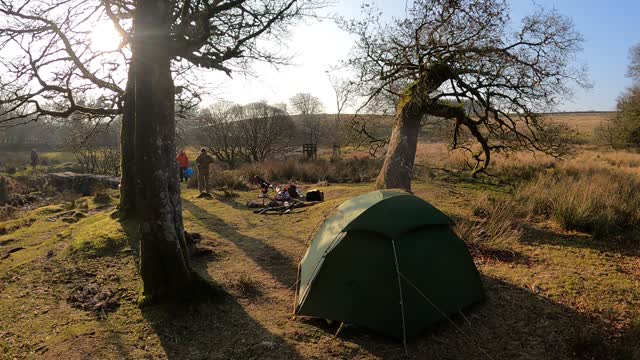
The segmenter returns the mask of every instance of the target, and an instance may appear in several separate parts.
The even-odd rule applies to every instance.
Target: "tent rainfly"
[[[315,236],[299,265],[299,279],[295,302],[295,315],[321,318],[354,324],[383,334],[405,339],[483,299],[484,295],[479,274],[465,245],[450,229],[450,219],[426,201],[402,191],[375,191],[352,199],[342,204],[325,222]]]

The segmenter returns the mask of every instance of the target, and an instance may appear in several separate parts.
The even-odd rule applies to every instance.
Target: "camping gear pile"
[[[273,185],[258,176],[254,176],[254,180],[260,188],[260,193],[258,197],[262,202],[251,201],[247,203],[247,207],[252,208],[259,208],[253,213],[262,214],[273,213],[286,214],[290,213],[292,209],[315,205],[315,204],[324,200],[324,195],[320,190],[314,189],[310,190],[305,194],[302,193],[296,184],[292,183],[282,186],[275,187],[275,194],[273,198],[269,198],[269,191],[273,189]],[[270,200],[265,204],[266,199]]]
[[[479,274],[465,244],[450,228],[451,221],[447,216],[422,199],[401,191],[375,191],[352,199],[339,206],[336,212],[327,219],[313,239],[299,266],[294,315],[326,319],[359,326],[398,338],[406,339],[482,300],[484,294]]]

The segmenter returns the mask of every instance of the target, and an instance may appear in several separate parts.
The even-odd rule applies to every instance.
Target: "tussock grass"
[[[262,293],[260,283],[250,275],[243,272],[241,275],[230,284],[230,287],[239,293],[239,295],[245,298],[252,298],[259,297]]]
[[[515,198],[527,213],[533,215],[541,215],[553,220],[567,230],[578,230],[592,233],[597,239],[612,235],[621,235],[633,230],[640,220],[640,179],[633,175],[624,172],[609,168],[583,166],[579,167],[566,166],[561,169],[540,174],[533,180],[520,186],[516,191]]]
[[[456,232],[468,245],[471,249],[490,248],[500,250],[508,249],[510,247],[521,239],[523,232],[514,215],[514,211],[515,207],[509,202],[488,197],[482,196],[474,201],[473,214],[475,218],[459,220],[455,227]]]

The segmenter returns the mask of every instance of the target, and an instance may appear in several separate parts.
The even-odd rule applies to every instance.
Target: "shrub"
[[[218,168],[210,170],[209,183],[210,189],[225,190],[237,190],[241,191],[248,190],[249,188],[243,176],[239,171],[229,170],[222,170]],[[194,189],[198,189],[198,183],[197,174],[188,179],[187,184],[187,188]]]
[[[533,180],[521,186],[516,193],[516,198],[530,215],[541,215],[554,220],[565,229],[585,231],[591,233],[596,237],[600,237],[623,234],[632,229],[640,220],[640,179],[631,174],[613,169],[599,168],[582,167],[568,167],[542,174]]]
[[[214,189],[225,190],[237,190],[241,191],[248,190],[249,188],[242,177],[239,172],[235,171],[228,170],[226,171],[211,171],[209,179],[209,184],[210,188]]]
[[[17,210],[16,208],[10,205],[0,205],[0,221],[4,221],[9,219],[13,217],[16,214]]]
[[[82,197],[81,194],[80,194],[68,190],[61,193],[61,199],[69,210],[76,208],[76,202]]]
[[[270,182],[286,182],[293,181],[307,183],[317,183],[325,181],[335,183],[357,183],[371,181],[377,176],[382,165],[382,160],[378,159],[352,157],[351,159],[329,161],[325,160],[315,160],[311,161],[295,159],[280,161],[273,160],[257,163],[246,164],[238,170],[224,170],[213,166],[210,173],[210,187],[214,189],[247,190],[252,183],[255,176],[259,176]],[[188,180],[187,188],[197,188],[197,178],[194,176]]]
[[[106,187],[105,186],[100,184],[101,185],[96,185],[95,189],[94,190],[94,202],[97,204],[108,204],[111,202],[111,198]]]
[[[314,161],[291,159],[284,161],[270,161],[245,165],[241,170],[244,178],[248,181],[257,175],[271,181],[278,181],[282,182],[291,181],[296,181],[308,183],[316,183],[322,181],[327,181],[335,183],[355,183],[371,181],[376,177],[379,172],[382,165],[382,160],[363,157],[362,158],[354,157],[349,159],[329,161],[323,160],[314,160]]]
[[[9,185],[9,180],[2,176],[0,176],[0,205],[5,203],[9,201],[9,195],[10,191],[9,189],[10,183]]]

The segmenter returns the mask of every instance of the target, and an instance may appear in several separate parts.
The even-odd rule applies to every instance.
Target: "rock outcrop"
[[[94,189],[101,187],[117,189],[120,183],[120,179],[116,177],[88,174],[79,174],[71,172],[64,172],[62,173],[52,173],[47,175],[50,185],[51,185],[61,192],[66,191],[71,191],[87,196],[91,195]]]

